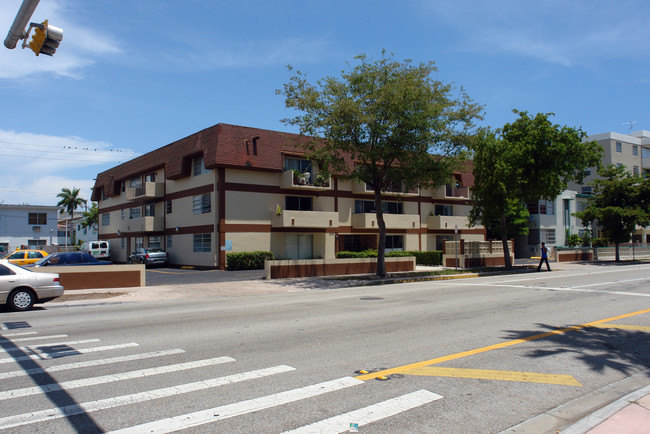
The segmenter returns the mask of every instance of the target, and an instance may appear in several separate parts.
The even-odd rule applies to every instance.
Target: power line
[[[60,161],[81,162],[90,162],[99,164],[104,163],[121,163],[124,161],[116,160],[93,160],[74,158],[59,158],[48,156],[23,155],[8,154],[0,153],[0,156],[5,156],[19,158],[39,159],[56,160]],[[102,158],[99,155],[98,158]]]
[[[68,149],[72,150],[97,152],[108,153],[120,153],[124,152],[138,154],[131,151],[126,151],[122,149],[117,149],[103,150],[99,149],[95,146],[84,146],[62,145],[63,149]],[[52,145],[33,144],[31,143],[17,142],[2,140],[0,140],[0,143],[12,144],[13,145],[30,146],[35,147],[52,149]]]

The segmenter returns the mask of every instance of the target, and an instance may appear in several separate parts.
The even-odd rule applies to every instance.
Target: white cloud
[[[650,52],[650,28],[647,24],[650,14],[646,4],[635,0],[622,0],[615,2],[578,0],[569,2],[562,0],[528,1],[522,0],[498,0],[487,2],[478,2],[470,0],[457,0],[453,2],[423,1],[422,6],[432,12],[434,18],[457,30],[462,42],[460,48],[467,51],[491,54],[502,53],[539,59],[546,62],[563,65],[588,64],[604,58],[623,58],[647,56]]]
[[[0,130],[0,157],[3,163],[3,170],[0,179],[0,202],[15,204],[55,205],[57,201],[56,195],[63,188],[80,188],[83,198],[89,199],[96,174],[108,168],[136,157],[138,154],[130,150],[118,149],[109,143],[89,140],[73,136],[67,137],[51,136],[20,132]]]
[[[0,78],[7,79],[23,79],[30,76],[46,73],[60,76],[76,78],[82,77],[84,69],[93,64],[95,58],[108,54],[116,54],[121,52],[118,43],[106,34],[89,28],[69,18],[73,14],[67,13],[67,0],[51,0],[40,3],[30,21],[35,22],[41,22],[46,18],[50,24],[63,29],[64,36],[61,45],[52,58],[44,55],[35,56],[29,48],[21,49],[22,41],[20,41],[15,49],[9,50],[3,45],[0,49]],[[20,5],[20,1],[0,0],[0,29],[8,32]],[[1,37],[4,41],[5,32]]]

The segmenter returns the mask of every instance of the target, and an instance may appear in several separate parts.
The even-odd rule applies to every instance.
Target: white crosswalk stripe
[[[139,354],[102,359],[73,363],[59,365],[47,368],[38,368],[0,373],[0,379],[14,378],[22,376],[56,372],[68,370],[84,368],[123,362],[139,360],[183,353],[185,352],[185,350],[179,349],[172,349]]]
[[[161,420],[116,431],[113,433],[165,433],[197,426],[281,405],[316,396],[326,393],[361,384],[365,382],[349,377],[325,382],[249,400],[188,414]]]
[[[441,396],[426,390],[420,390],[408,394],[343,414],[290,431],[286,432],[282,434],[306,434],[329,433],[339,433],[348,432],[352,422],[360,427],[420,406],[442,398]]]
[[[0,418],[0,430],[40,422],[49,421],[59,418],[127,405],[167,397],[208,389],[235,383],[291,371],[296,369],[285,365],[281,365],[233,375],[186,384],[126,395],[57,408]]]
[[[28,388],[9,390],[0,392],[0,400],[3,400],[34,395],[44,392],[45,393],[103,384],[114,382],[163,374],[198,368],[235,361],[235,359],[228,357],[220,357],[159,367],[119,373],[115,374],[57,383],[44,384],[37,386]]]
[[[66,334],[60,334],[58,335],[38,336],[34,336],[25,338],[25,337],[21,338],[11,339],[11,342],[20,342],[31,341],[40,340],[55,339],[68,337],[68,335]],[[10,339],[0,338],[0,344],[3,342],[8,342],[9,340]]]
[[[9,348],[0,349],[0,352],[5,352],[9,353],[14,352],[22,352],[26,351],[37,352],[46,352],[49,348],[49,350],[53,349],[57,350],[57,347],[75,345],[89,343],[99,342],[101,339],[94,338],[92,339],[88,339],[82,340],[61,342],[38,345],[25,346],[21,347]]]
[[[42,354],[30,354],[26,356],[22,356],[10,358],[4,358],[0,359],[0,364],[19,362],[29,360],[37,360],[61,358],[74,355],[85,354],[96,352],[112,350],[139,346],[139,344],[133,342],[131,343],[119,344],[106,346],[76,349],[68,351],[57,353],[41,355]]]

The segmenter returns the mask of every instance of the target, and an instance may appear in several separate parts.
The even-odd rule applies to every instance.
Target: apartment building
[[[593,192],[590,183],[598,176],[596,168],[589,168],[582,184],[570,183],[565,191],[553,201],[540,201],[536,204],[529,204],[529,211],[531,215],[530,230],[528,237],[519,238],[516,243],[517,257],[524,257],[529,253],[538,254],[540,241],[550,246],[567,246],[567,235],[576,234],[582,235],[584,231],[590,229],[583,226],[581,220],[576,218],[573,213],[584,210]],[[588,136],[586,140],[595,141],[603,148],[604,154],[602,160],[602,165],[611,165],[622,166],[635,175],[650,176],[650,131],[641,130],[624,134],[610,132]],[[650,228],[638,227],[632,235],[633,242],[650,243]],[[596,227],[596,237],[600,236]]]
[[[378,247],[378,231],[372,192],[364,185],[320,174],[317,162],[307,160],[296,144],[300,137],[294,134],[226,124],[218,124],[98,174],[91,199],[99,203],[99,238],[110,240],[113,261],[126,261],[130,252],[139,247],[154,247],[168,250],[172,264],[226,269],[225,255],[231,252],[272,251],[277,259],[333,258],[340,250],[359,250]],[[448,185],[426,190],[405,191],[398,186],[385,194],[384,215],[387,228],[386,250],[440,250],[443,242],[456,236],[468,240],[485,240],[484,227],[467,227],[473,177],[469,170],[465,173],[456,173]]]
[[[25,205],[0,204],[0,255],[22,247],[28,247],[34,249],[40,249],[47,245],[57,244],[59,242],[57,228],[58,215],[59,207],[53,206]]]

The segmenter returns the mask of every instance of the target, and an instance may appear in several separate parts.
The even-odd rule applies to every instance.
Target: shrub
[[[592,246],[595,247],[607,247],[608,245],[607,239],[603,238],[596,238],[592,239]]]
[[[337,258],[368,258],[377,257],[377,251],[372,249],[368,249],[363,251],[341,251],[337,253]]]
[[[577,234],[573,234],[568,236],[567,242],[568,246],[573,247],[577,246],[582,243],[582,238]]]
[[[272,252],[258,251],[253,252],[246,252],[230,253],[226,255],[227,270],[238,270],[263,269],[265,260],[271,260],[275,258]]]

